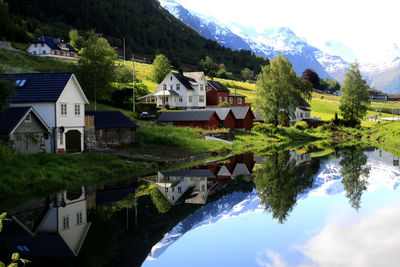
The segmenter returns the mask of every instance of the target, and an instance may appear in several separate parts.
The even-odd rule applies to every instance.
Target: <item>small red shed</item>
[[[174,126],[178,126],[199,127],[205,129],[216,129],[220,127],[221,120],[217,114],[214,110],[189,110],[191,111],[168,112],[164,112],[158,117],[158,122],[164,124],[171,124]]]

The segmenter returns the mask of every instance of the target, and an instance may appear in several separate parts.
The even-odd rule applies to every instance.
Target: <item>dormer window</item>
[[[176,90],[180,90],[180,84],[176,84]]]

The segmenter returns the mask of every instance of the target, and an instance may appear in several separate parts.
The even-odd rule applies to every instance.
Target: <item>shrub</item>
[[[309,127],[308,126],[307,122],[303,121],[298,121],[294,124],[294,128],[298,130],[305,130]]]
[[[221,102],[221,103],[216,106],[218,107],[231,107],[230,103],[226,102]]]
[[[264,134],[275,134],[279,131],[278,130],[274,125],[270,124],[268,124],[256,122],[253,127],[253,131]]]

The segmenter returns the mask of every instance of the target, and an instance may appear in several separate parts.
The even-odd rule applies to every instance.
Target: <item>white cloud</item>
[[[400,205],[398,206],[384,209],[351,225],[337,224],[333,223],[325,227],[320,233],[310,240],[305,245],[298,247],[302,252],[318,266],[361,266],[365,267],[374,266],[383,266],[387,267],[394,266],[398,266],[400,262],[400,255],[399,251],[400,247],[400,227]]]
[[[266,251],[258,252],[256,256],[256,261],[259,266],[266,267],[286,267],[289,265],[281,258],[280,254],[271,250],[264,250]]]

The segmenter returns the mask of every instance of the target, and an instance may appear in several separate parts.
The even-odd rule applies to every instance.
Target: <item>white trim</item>
[[[32,111],[42,124],[46,128],[49,133],[51,133],[51,131],[47,125],[35,110],[33,107],[29,107],[29,110],[25,113],[23,117],[13,129],[9,134],[13,134],[15,131],[25,119],[27,115],[28,114]]]

